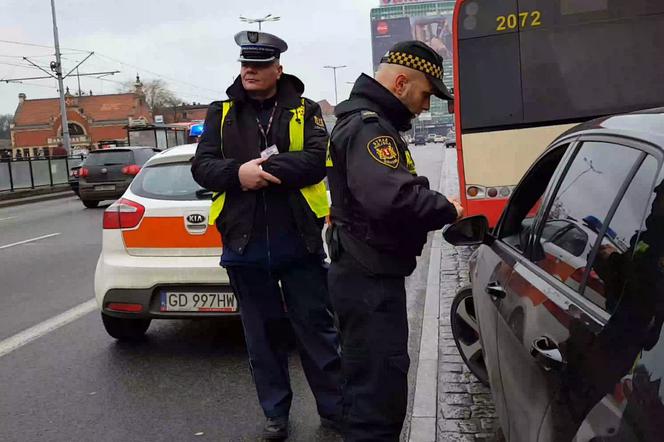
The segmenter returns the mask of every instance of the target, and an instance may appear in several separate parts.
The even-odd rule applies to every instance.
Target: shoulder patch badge
[[[314,124],[319,127],[323,129],[325,129],[325,124],[323,118],[318,116],[319,115],[314,115]]]
[[[373,139],[367,144],[367,148],[372,157],[378,162],[384,165],[394,169],[398,167],[400,159],[399,152],[395,140],[389,136],[381,136]]]

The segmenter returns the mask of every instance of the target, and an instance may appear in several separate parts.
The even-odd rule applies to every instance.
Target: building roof
[[[117,94],[84,96],[72,97],[78,101],[78,108],[83,110],[83,113],[97,121],[118,120],[126,120],[128,116],[135,116],[139,109],[136,108],[136,95],[132,93]],[[14,122],[17,127],[20,126],[48,124],[52,116],[60,116],[59,98],[51,98],[49,99],[27,99],[20,103],[18,107],[14,118]]]
[[[318,102],[318,103],[321,108],[322,115],[325,116],[330,115],[334,115],[334,106],[333,106],[325,99],[322,100]]]

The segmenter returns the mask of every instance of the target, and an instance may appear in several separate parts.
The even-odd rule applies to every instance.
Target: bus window
[[[664,101],[664,59],[661,55],[664,38],[664,2],[653,0],[457,0],[454,19],[455,40],[454,63],[457,69],[455,79],[455,117],[459,155],[459,176],[462,201],[468,215],[486,214],[492,225],[496,223],[514,187],[532,163],[552,141],[578,123],[602,116],[660,106]]]

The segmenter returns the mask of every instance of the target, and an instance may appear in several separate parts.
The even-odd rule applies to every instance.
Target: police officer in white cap
[[[251,368],[260,402],[267,420],[263,434],[265,439],[281,439],[288,436],[288,419],[292,396],[288,371],[288,337],[291,327],[295,334],[304,371],[314,394],[322,424],[336,429],[340,420],[342,407],[339,342],[328,297],[321,230],[330,209],[324,184],[326,149],[329,137],[318,104],[302,96],[304,85],[297,77],[283,73],[279,55],[287,50],[287,43],[268,33],[245,31],[237,34],[234,39],[240,47],[241,74],[227,90],[228,100],[213,102],[209,108],[204,130],[192,166],[193,176],[200,185],[214,192],[210,220],[220,231],[224,246],[220,264],[226,269],[239,302]]]

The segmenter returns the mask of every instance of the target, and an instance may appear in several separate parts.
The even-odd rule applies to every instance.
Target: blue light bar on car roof
[[[189,134],[190,137],[197,137],[202,135],[204,128],[204,124],[199,124],[191,126]]]

